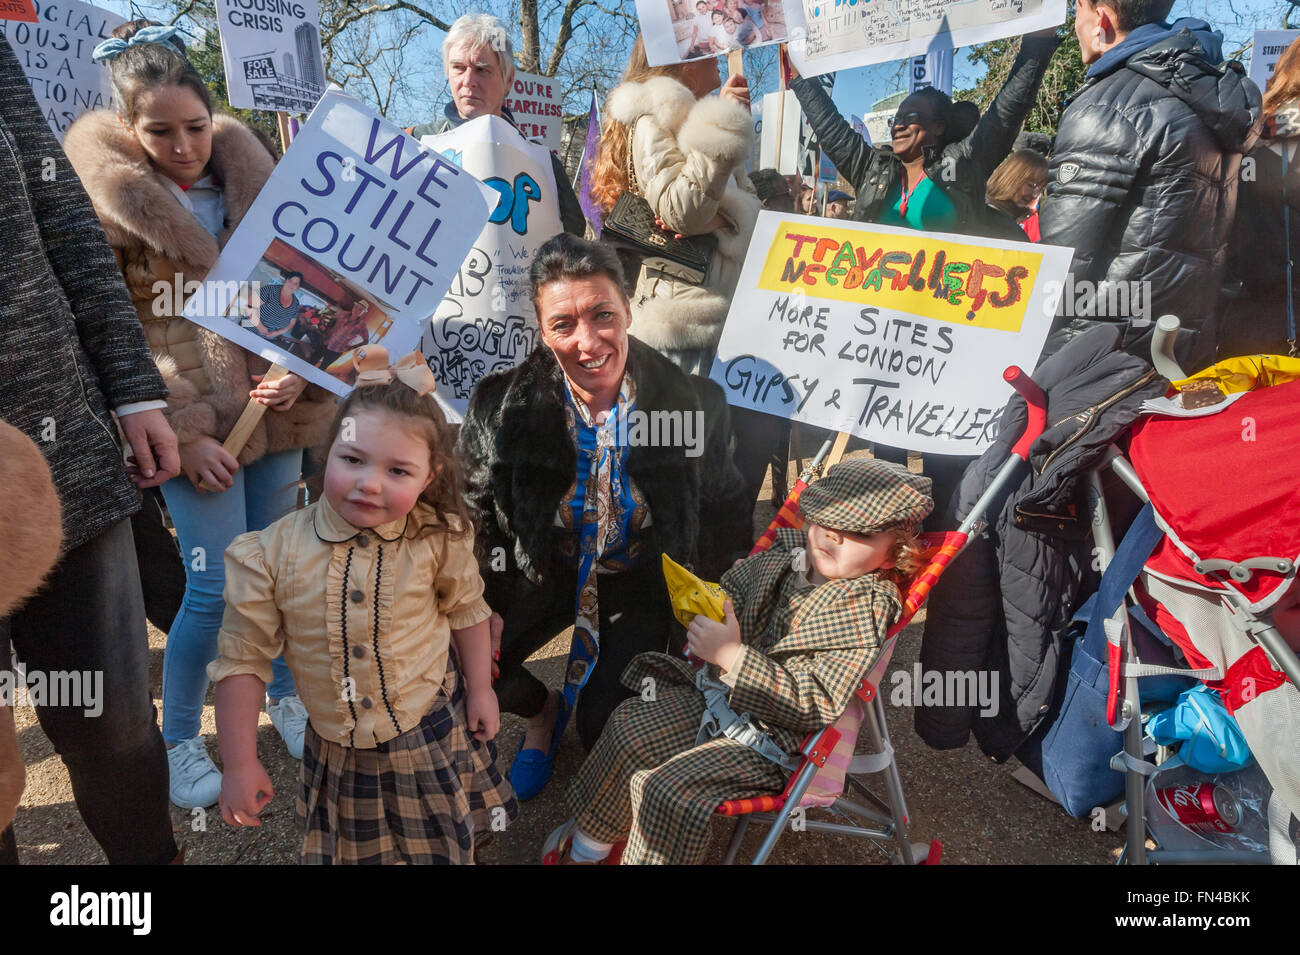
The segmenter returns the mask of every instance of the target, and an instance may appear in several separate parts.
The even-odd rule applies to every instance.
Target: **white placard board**
[[[938,49],[948,50],[1061,25],[1066,19],[1066,0],[930,0],[914,3],[891,0],[884,2],[837,3],[833,0],[799,0],[800,38],[789,44],[790,59],[802,76],[813,76],[828,72],[909,58]]]
[[[559,82],[554,78],[516,71],[514,81],[504,100],[504,106],[509,109],[520,132],[527,140],[544,146],[557,156],[562,142],[563,122],[563,92]]]
[[[796,36],[789,28],[803,17],[798,8],[798,0],[651,0],[636,0],[636,8],[649,65],[656,66],[722,55],[732,51],[785,42]]]
[[[1300,30],[1261,30],[1255,32],[1252,50],[1249,77],[1263,93],[1272,75],[1277,62],[1285,51],[1300,35]]]
[[[318,0],[290,0],[269,4],[256,0],[215,0],[229,102],[233,107],[301,113],[310,111],[328,86],[321,53]]]
[[[417,348],[427,319],[435,312],[488,216],[497,194],[343,92],[330,91],[321,99],[236,230],[204,283],[185,303],[185,317],[341,396],[355,383],[355,350],[365,344],[383,344],[393,362]],[[301,277],[294,323],[277,328],[284,316],[262,317],[275,306],[262,297],[267,289],[278,292],[296,271]]]
[[[471,120],[444,134],[423,137],[420,143],[474,174],[494,190],[495,203],[487,225],[479,233],[423,337],[421,347],[439,383],[438,396],[450,421],[460,421],[473,388],[485,374],[518,365],[539,342],[527,275],[537,248],[562,230],[553,167],[545,147],[524,141],[503,119],[489,115]]]
[[[710,375],[723,389],[730,404],[855,435],[890,446],[946,454],[980,454],[996,436],[1000,414],[1012,392],[1001,376],[1008,365],[1034,369],[1054,317],[1072,255],[1071,249],[896,228],[765,211],[760,214]]]
[[[23,68],[38,103],[53,133],[61,141],[69,125],[84,111],[112,106],[111,90],[107,66],[95,63],[91,58],[92,50],[126,20],[116,14],[76,0],[34,0],[38,20],[34,23],[0,19],[0,34],[10,45]]]
[[[765,94],[762,98],[759,159],[758,169],[776,168],[781,175],[797,175],[800,155],[800,132],[803,114],[796,96],[792,90]]]

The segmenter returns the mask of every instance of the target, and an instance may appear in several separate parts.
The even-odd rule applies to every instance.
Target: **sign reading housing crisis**
[[[723,387],[731,404],[853,434],[891,446],[948,454],[979,454],[996,436],[999,416],[1012,391],[1000,375],[1010,363],[1032,370],[1044,344],[1071,258],[1069,249],[765,212],[760,215],[710,376]]]

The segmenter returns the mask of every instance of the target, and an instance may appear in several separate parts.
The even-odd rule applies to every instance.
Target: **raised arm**
[[[713,220],[720,210],[722,197],[734,170],[743,163],[752,143],[752,122],[749,112],[738,104],[715,97],[707,97],[694,103],[676,136],[657,124],[652,116],[643,116],[634,124],[631,140],[636,176],[644,197],[669,230],[682,234],[695,235],[711,232]]]
[[[843,177],[857,188],[867,174],[874,150],[837,110],[830,96],[818,81],[798,76],[789,86],[795,93],[823,151]],[[786,121],[798,121],[792,117]]]
[[[953,146],[959,163],[969,163],[969,168],[958,173],[983,183],[1011,151],[1015,140],[1033,107],[1053,55],[1061,42],[1054,27],[1024,36],[1017,56],[1001,89],[981,118],[974,130],[961,142]]]

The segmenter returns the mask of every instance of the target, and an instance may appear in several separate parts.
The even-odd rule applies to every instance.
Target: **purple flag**
[[[590,223],[596,237],[600,236],[603,219],[603,211],[591,194],[591,183],[600,142],[600,126],[595,91],[593,90],[590,107],[587,133],[582,158],[580,162],[578,199],[584,214]]]

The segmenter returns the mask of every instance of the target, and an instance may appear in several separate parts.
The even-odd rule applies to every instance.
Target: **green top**
[[[958,223],[958,217],[953,201],[927,176],[923,176],[913,190],[908,201],[905,213],[900,211],[903,195],[903,178],[901,175],[888,194],[883,208],[876,221],[880,224],[928,231],[953,232]]]

